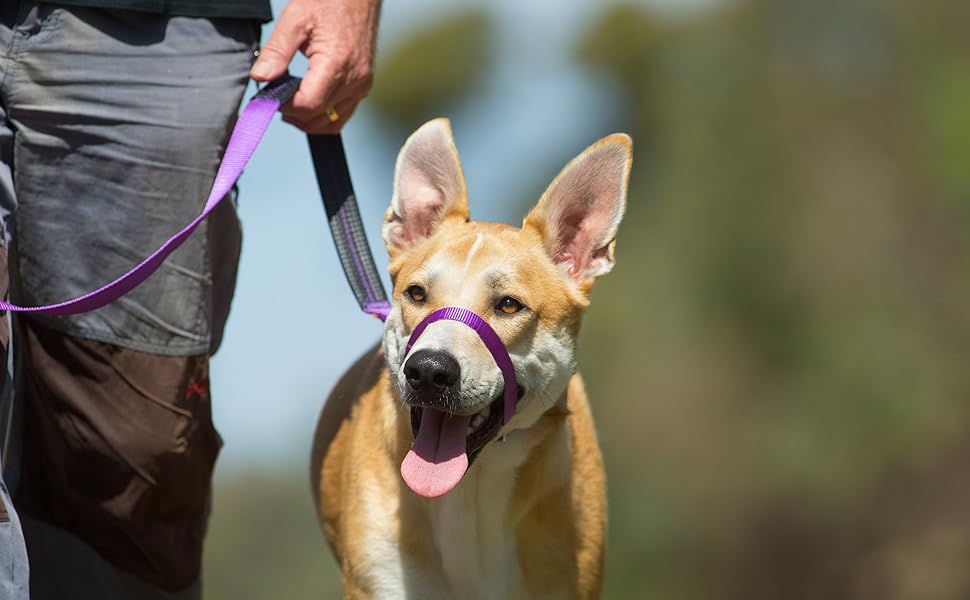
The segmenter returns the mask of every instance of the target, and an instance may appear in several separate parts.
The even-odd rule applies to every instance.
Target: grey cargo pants
[[[198,581],[212,470],[221,442],[209,418],[208,357],[219,343],[234,284],[241,232],[231,203],[226,203],[143,286],[109,307],[76,317],[4,316],[0,325],[0,366],[6,365],[0,402],[0,450],[6,487],[0,481],[0,598],[26,598],[28,573],[20,520],[26,533],[32,598],[194,598],[200,596]],[[259,33],[257,22],[168,17],[146,13],[70,7],[20,0],[0,2],[0,291],[21,305],[60,301],[97,288],[126,271],[196,215],[209,190],[248,78]]]

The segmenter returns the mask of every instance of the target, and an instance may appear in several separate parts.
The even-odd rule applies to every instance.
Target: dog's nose
[[[409,387],[416,392],[424,392],[439,393],[456,385],[460,379],[460,366],[457,360],[447,352],[423,349],[415,351],[405,363],[403,370]]]

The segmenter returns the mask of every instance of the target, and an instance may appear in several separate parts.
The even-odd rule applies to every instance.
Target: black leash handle
[[[389,302],[366,237],[357,204],[344,149],[340,135],[325,135],[307,134],[318,185],[338,255],[348,282],[359,305],[363,311],[385,319],[390,309]]]

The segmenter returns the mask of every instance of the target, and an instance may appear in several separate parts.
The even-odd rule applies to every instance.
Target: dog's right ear
[[[447,119],[441,118],[425,123],[407,139],[398,156],[395,171],[392,201],[385,214],[382,236],[392,258],[430,236],[439,225],[448,220],[457,219],[465,223],[469,218],[468,203],[464,176]]]

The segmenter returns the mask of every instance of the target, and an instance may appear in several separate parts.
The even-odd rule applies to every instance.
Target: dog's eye
[[[405,292],[407,296],[411,298],[414,302],[419,303],[425,302],[427,295],[425,289],[421,287],[416,285],[411,285]]]
[[[517,300],[511,297],[503,297],[496,305],[497,310],[505,314],[514,314],[520,311],[525,307]]]

